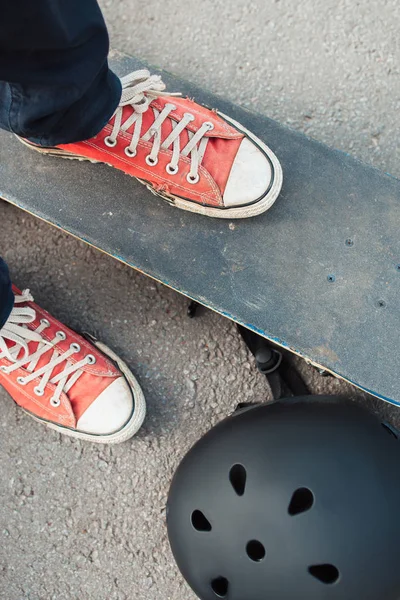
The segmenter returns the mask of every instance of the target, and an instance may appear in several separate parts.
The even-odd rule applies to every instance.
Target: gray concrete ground
[[[165,505],[170,479],[182,456],[201,434],[231,411],[239,401],[262,400],[270,396],[265,380],[255,372],[253,362],[231,323],[207,311],[194,321],[185,318],[186,300],[94,250],[0,202],[0,253],[9,263],[16,283],[33,291],[39,303],[74,328],[95,332],[132,364],[148,398],[149,416],[140,434],[130,442],[110,448],[81,443],[53,433],[18,410],[4,392],[0,391],[0,455],[2,476],[0,490],[0,598],[10,600],[173,600],[195,598],[181,579],[168,548],[165,526]],[[110,28],[113,45],[187,77],[239,103],[265,113],[331,145],[347,150],[384,170],[400,175],[398,140],[400,125],[399,45],[397,30],[400,14],[400,5],[393,0],[373,4],[350,0],[311,0],[296,4],[288,0],[184,1],[103,0],[102,5]],[[400,415],[393,407],[368,399],[339,380],[319,376],[313,369],[299,363],[313,391],[346,392],[398,424]]]

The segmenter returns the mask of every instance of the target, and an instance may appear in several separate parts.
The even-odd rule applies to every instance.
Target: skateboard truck
[[[193,318],[196,316],[198,308],[200,307],[199,303],[194,300],[191,300],[188,305],[187,311],[187,315],[189,318]]]
[[[256,344],[254,351],[254,356],[256,361],[256,365],[259,372],[265,375],[271,374],[278,369],[282,362],[282,353],[276,349],[272,348],[270,344],[258,336],[255,340]],[[246,339],[246,345],[251,349]]]
[[[283,348],[279,348],[267,339],[248,329],[238,324],[237,325],[239,333],[255,359],[257,368],[260,373],[266,376],[274,399],[278,400],[284,395],[290,394],[296,396],[309,395],[310,391],[301,376],[296,370],[289,358],[287,353]],[[200,304],[194,300],[190,300],[187,310],[187,315],[191,318],[195,318]],[[244,408],[244,405],[239,405],[239,408]]]
[[[288,393],[294,396],[310,395],[310,391],[302,378],[293,365],[288,357],[288,353],[282,348],[277,348],[272,342],[250,330],[240,325],[237,325],[240,335],[255,358],[257,367],[260,372],[265,375],[270,386],[273,397],[276,401]]]

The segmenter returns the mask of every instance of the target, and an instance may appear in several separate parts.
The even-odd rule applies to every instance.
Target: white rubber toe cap
[[[248,204],[254,202],[263,196],[267,191],[271,183],[272,173],[270,164],[267,158],[248,138],[244,138],[240,146],[231,169],[223,198],[225,208]]]
[[[111,383],[97,398],[88,408],[77,422],[77,430],[95,434],[107,435],[119,430],[128,422],[132,415],[134,403],[132,393],[130,388],[124,377],[120,377]]]

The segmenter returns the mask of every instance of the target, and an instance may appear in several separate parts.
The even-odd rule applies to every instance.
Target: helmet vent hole
[[[243,496],[245,491],[246,481],[247,475],[246,470],[242,464],[236,464],[231,467],[229,474],[229,479],[232,486],[234,490],[238,496]]]
[[[213,591],[216,596],[220,598],[224,598],[227,596],[229,585],[229,583],[227,579],[221,576],[212,580],[211,585]]]
[[[262,543],[256,540],[251,540],[246,547],[246,551],[248,556],[251,560],[255,562],[259,562],[263,560],[266,554],[265,549]]]
[[[382,427],[386,430],[388,434],[397,439],[398,439],[398,436],[396,432],[392,427],[390,424],[383,422],[382,424],[381,422]]]
[[[288,509],[289,514],[293,516],[307,511],[313,506],[314,502],[314,496],[311,490],[307,488],[299,488],[293,493]]]
[[[212,528],[211,524],[203,513],[199,510],[194,510],[191,516],[192,525],[197,531],[208,532],[212,530]]]
[[[308,572],[314,577],[320,581],[325,584],[334,584],[339,578],[339,571],[334,565],[330,564],[322,564],[318,565],[313,565],[308,568]]]

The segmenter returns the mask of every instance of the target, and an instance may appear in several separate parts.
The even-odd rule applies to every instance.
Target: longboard
[[[134,268],[301,356],[311,363],[386,401],[400,406],[400,181],[344,154],[295,132],[264,116],[250,112],[173,75],[150,67],[137,59],[114,52],[111,56],[112,67],[120,76],[143,67],[160,73],[170,92],[179,91],[234,118],[259,137],[276,153],[283,167],[284,181],[281,195],[269,211],[258,217],[236,221],[212,219],[173,208],[133,179],[105,165],[80,163],[40,155],[25,148],[12,134],[0,131],[0,197],[116,258]]]

